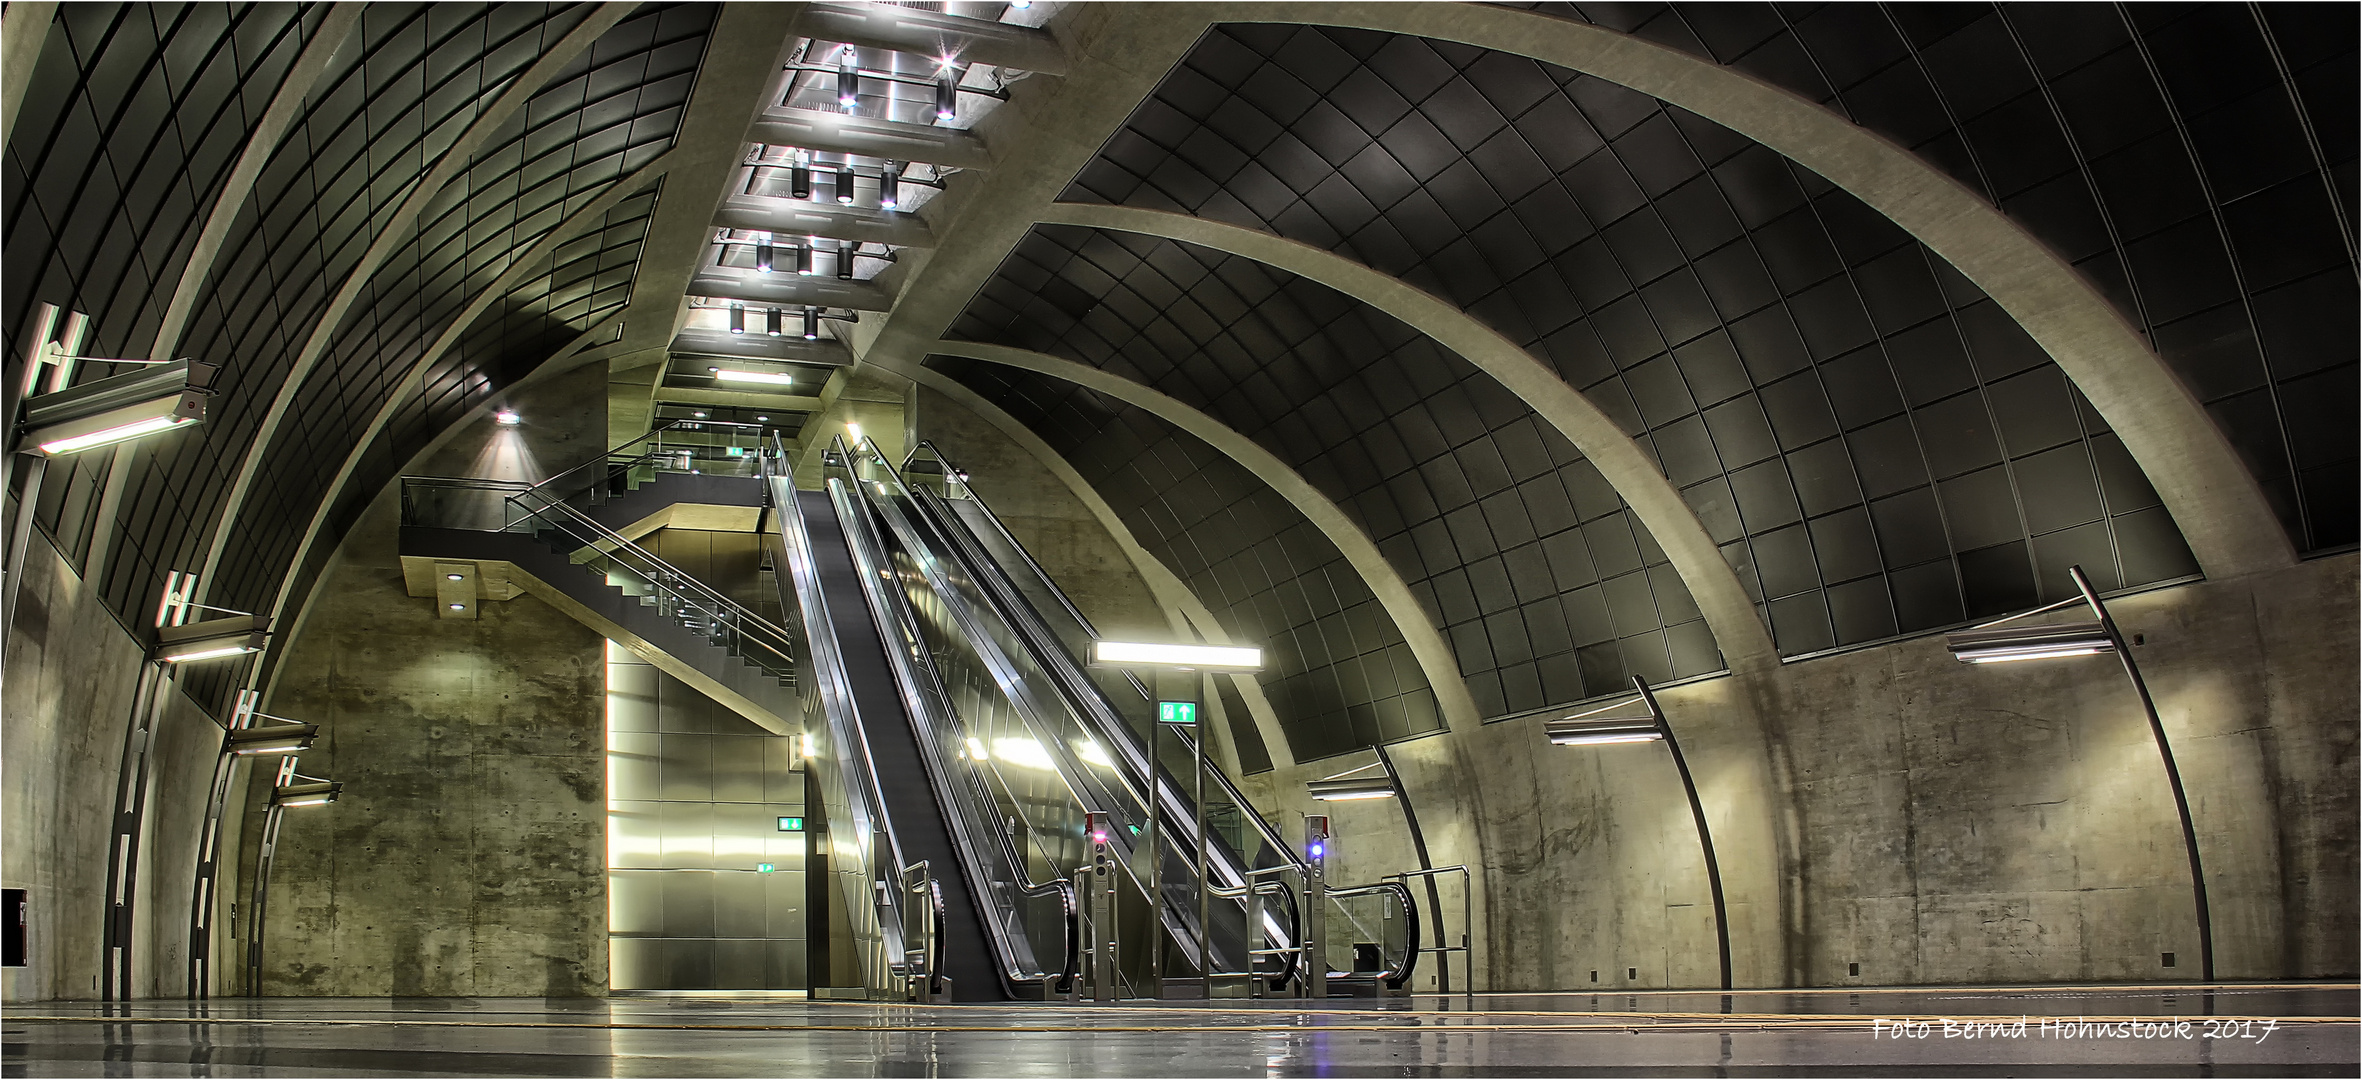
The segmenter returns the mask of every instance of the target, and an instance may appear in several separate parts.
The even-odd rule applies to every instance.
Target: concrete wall
[[[0,692],[0,761],[5,761],[5,783],[0,783],[0,817],[7,825],[0,847],[0,882],[28,890],[28,966],[0,969],[0,1000],[92,999],[99,995],[110,835],[119,774],[145,650],[38,533],[28,554],[15,626],[7,643],[4,692]],[[186,989],[188,915],[200,827],[222,729],[175,686],[165,686],[165,707],[155,726],[145,828],[132,899],[135,926],[133,994],[178,995]]]
[[[1934,636],[1791,663],[1751,685],[1727,676],[1667,689],[1660,696],[1699,778],[1731,900],[1739,985],[1865,985],[2198,979],[2200,960],[2183,844],[2155,745],[2122,668],[2108,657],[1993,666],[1960,665]],[[2213,905],[2218,977],[2232,979],[2352,977],[2357,956],[2356,557],[2345,554],[2262,576],[2170,587],[2113,601],[2155,695],[2192,799]],[[1717,976],[1711,908],[1694,828],[1668,755],[1655,745],[1555,749],[1532,718],[1421,740],[1396,749],[1439,862],[1457,862],[1471,821],[1482,876],[1479,985],[1524,990],[1712,985]],[[1412,860],[1398,810],[1386,802],[1336,804],[1338,880],[1364,880]],[[1760,771],[1749,716],[1768,730],[1777,822],[1754,821],[1748,776]],[[1322,761],[1283,775],[1271,790],[1287,793],[1341,765]],[[1732,837],[1769,835],[1772,844],[1732,843]],[[1284,811],[1315,809],[1292,797]]]
[[[270,890],[263,993],[333,996],[563,996],[604,994],[607,981],[605,850],[604,672],[600,637],[531,596],[479,604],[477,619],[442,619],[433,601],[407,597],[398,558],[399,487],[388,487],[349,533],[290,640],[264,706],[268,712],[323,724],[323,736],[298,767],[346,784],[338,804],[288,812]],[[502,429],[485,417],[461,430],[411,468],[414,473],[531,478],[560,471],[604,450],[606,371],[594,364],[511,399],[526,423]]]

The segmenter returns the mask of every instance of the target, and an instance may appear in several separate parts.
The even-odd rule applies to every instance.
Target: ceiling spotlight
[[[449,605],[450,610],[459,611],[465,610],[465,603],[453,603]]]
[[[852,112],[858,103],[859,87],[859,74],[857,64],[857,53],[849,44],[841,51],[837,75],[837,94],[839,107],[846,112]]]
[[[890,210],[898,209],[899,204],[898,190],[901,177],[901,167],[889,162],[881,172],[881,191],[879,204],[881,209]]]
[[[770,418],[766,415],[759,415],[755,418],[760,422],[768,422]]]
[[[795,257],[796,273],[800,276],[811,276],[814,272],[814,254],[812,245],[808,243],[797,247]]]
[[[767,233],[757,239],[755,247],[755,270],[759,273],[770,273],[773,268],[773,248],[771,236]]]
[[[839,167],[836,174],[836,201],[842,205],[850,205],[854,202],[856,174],[849,163]]]
[[[819,319],[819,310],[807,306],[802,313],[802,339],[809,341],[814,341],[818,339]]]
[[[742,335],[745,331],[745,309],[743,304],[733,302],[729,307],[729,316],[728,331],[734,335]]]
[[[938,73],[934,89],[934,116],[939,121],[950,121],[956,117],[957,88],[961,72],[956,67],[946,64]]]
[[[713,374],[716,379],[724,381],[786,386],[792,384],[793,376],[788,374],[728,369],[716,369]]]
[[[855,257],[859,246],[858,242],[841,242],[838,247],[835,270],[837,278],[849,281],[854,279]]]
[[[497,411],[494,415],[496,423],[506,426],[515,426],[521,422],[521,415],[514,411],[505,409]]]
[[[780,337],[783,333],[783,314],[780,308],[773,306],[766,309],[766,335],[772,337]]]
[[[692,415],[695,418],[702,419],[707,417],[706,413],[702,411],[694,411]]]
[[[456,581],[461,581],[465,580],[464,575],[459,573],[451,573],[446,575],[447,580]]]
[[[811,171],[800,157],[790,167],[790,196],[796,199],[809,199],[811,195]]]

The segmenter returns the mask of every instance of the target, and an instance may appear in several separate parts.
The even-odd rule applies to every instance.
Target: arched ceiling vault
[[[1762,619],[1716,545],[1652,459],[1604,413],[1526,351],[1450,303],[1357,262],[1305,244],[1223,222],[1162,211],[1062,201],[1041,218],[1046,223],[1114,229],[1183,241],[1248,258],[1306,277],[1388,313],[1447,347],[1508,388],[1577,446],[1624,499],[1677,569],[1705,618],[1726,661],[1738,668],[1776,663],[1778,654]]]
[[[1446,725],[1475,724],[1483,718],[1462,681],[1450,646],[1437,631],[1402,578],[1352,518],[1281,459],[1219,420],[1138,382],[1081,363],[1033,351],[983,343],[945,339],[937,344],[938,353],[978,359],[1048,375],[1136,405],[1192,434],[1240,464],[1302,512],[1367,583],[1426,673]]]

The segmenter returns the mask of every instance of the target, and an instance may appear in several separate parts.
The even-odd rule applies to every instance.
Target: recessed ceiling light
[[[447,579],[453,581],[460,581],[464,580],[464,575],[459,573],[447,574]]]

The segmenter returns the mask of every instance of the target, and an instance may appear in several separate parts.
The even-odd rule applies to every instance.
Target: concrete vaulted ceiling
[[[2327,9],[1662,5],[1218,4],[1071,5],[1042,28],[864,5],[325,5],[234,12],[11,4],[8,71],[6,325],[21,336],[37,300],[91,314],[94,352],[220,360],[226,385],[202,433],[59,467],[41,519],[119,612],[149,607],[166,569],[202,569],[209,603],[262,610],[299,604],[346,523],[418,450],[517,381],[577,363],[723,356],[949,376],[1060,448],[1136,446],[1134,478],[1092,477],[1148,549],[1174,522],[1121,488],[1179,468],[1262,532],[1228,551],[1157,552],[1235,632],[1302,628],[1288,691],[1298,758],[1606,691],[1631,672],[1670,678],[1938,627],[2056,597],[2068,561],[2115,587],[2268,568],[2354,542],[2351,11]],[[730,302],[859,313],[813,343],[724,330]],[[821,256],[813,279],[752,271],[757,232]],[[871,73],[853,119],[837,119],[827,58],[848,47]],[[932,56],[961,56],[961,116],[931,123]],[[947,337],[1050,357],[1027,367],[945,358]],[[787,148],[815,163],[815,201],[790,197]],[[1206,596],[1253,555],[1269,588]],[[875,208],[887,166],[909,179],[900,213]],[[1268,502],[1272,461],[1308,487]],[[831,202],[838,166],[855,170],[854,205]],[[1309,589],[1347,564],[1368,587]]]

